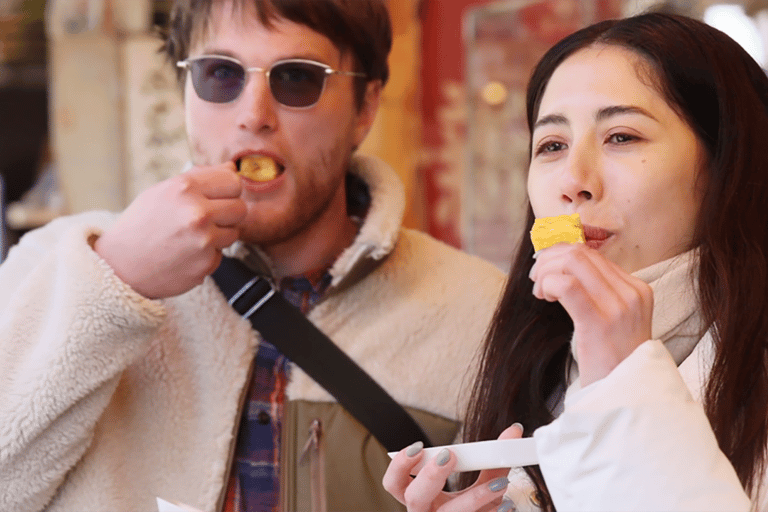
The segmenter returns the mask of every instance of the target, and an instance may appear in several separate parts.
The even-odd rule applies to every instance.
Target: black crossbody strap
[[[219,267],[212,275],[214,280],[235,310],[250,320],[255,330],[307,373],[314,380],[336,398],[338,402],[375,436],[388,451],[397,451],[419,440],[427,446],[432,446],[426,435],[410,415],[378,384],[345,353],[279,293],[275,291],[267,280],[256,276],[247,266],[237,259],[224,257]]]

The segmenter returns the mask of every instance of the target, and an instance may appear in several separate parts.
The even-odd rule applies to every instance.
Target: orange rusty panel
[[[423,227],[423,203],[416,174],[422,149],[421,136],[420,80],[421,26],[417,11],[419,0],[389,0],[388,4],[393,27],[393,47],[389,58],[390,76],[388,83],[384,89],[378,114],[370,133],[360,148],[360,152],[377,156],[392,166],[404,182],[408,201],[404,223],[408,227],[419,229]]]

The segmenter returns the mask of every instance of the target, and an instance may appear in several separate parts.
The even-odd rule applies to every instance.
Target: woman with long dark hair
[[[758,64],[731,38],[702,22],[679,16],[657,13],[598,23],[564,38],[543,57],[532,74],[527,93],[527,114],[531,140],[528,229],[537,217],[579,213],[585,226],[586,244],[558,244],[536,254],[527,236],[521,243],[483,351],[464,430],[467,442],[521,435],[520,423],[535,439],[540,465],[510,472],[508,487],[503,473],[488,471],[463,493],[447,494],[440,491],[457,458],[449,450],[429,463],[413,480],[407,475],[423,456],[417,446],[401,451],[391,464],[383,485],[411,510],[599,510],[768,510],[766,482],[768,418],[768,154],[764,141],[768,131],[768,79]]]

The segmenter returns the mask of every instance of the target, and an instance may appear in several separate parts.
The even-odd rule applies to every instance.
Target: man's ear
[[[359,147],[367,135],[375,119],[379,106],[381,97],[382,85],[381,80],[374,80],[367,83],[363,102],[357,114],[357,119],[354,134],[354,148]]]

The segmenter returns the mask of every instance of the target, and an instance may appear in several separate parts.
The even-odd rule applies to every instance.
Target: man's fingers
[[[219,227],[214,233],[214,237],[211,243],[212,247],[218,250],[224,249],[228,247],[238,240],[240,235],[240,230],[235,227]]]
[[[178,175],[177,178],[186,183],[186,186],[197,191],[204,196],[211,199],[235,198],[240,196],[242,189],[240,177],[236,172],[235,166],[231,162],[227,162],[221,165],[212,167],[197,167],[185,173]]]
[[[229,199],[215,199],[209,201],[210,215],[210,219],[216,226],[225,227],[235,226],[241,222],[246,217],[247,209],[245,202],[239,198],[233,199]]]

